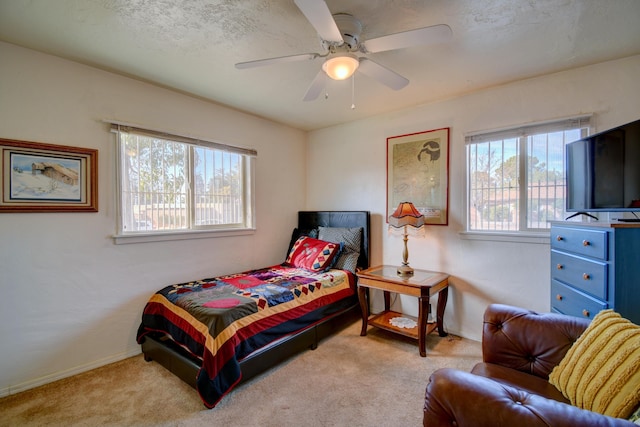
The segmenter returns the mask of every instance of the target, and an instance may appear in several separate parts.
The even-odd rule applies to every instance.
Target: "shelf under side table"
[[[412,328],[400,328],[390,323],[391,318],[402,317],[414,320],[417,324],[418,320],[416,317],[389,310],[388,311],[384,311],[378,314],[371,316],[368,320],[368,325],[373,326],[412,338],[417,339],[419,338],[418,331],[418,325]],[[433,322],[434,323],[427,323],[425,335],[427,335],[437,328],[437,323]]]

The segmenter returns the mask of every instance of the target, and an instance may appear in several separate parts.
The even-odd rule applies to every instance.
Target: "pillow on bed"
[[[306,228],[294,228],[286,254],[287,258],[293,246],[299,237],[306,236],[314,238],[318,238],[318,228],[312,228],[308,229]]]
[[[302,268],[315,272],[322,272],[331,268],[343,245],[304,236],[300,236],[294,244],[285,262],[290,265],[295,267]]]
[[[357,263],[359,258],[362,238],[362,233],[363,229],[360,227],[349,228],[329,227],[321,227],[318,228],[318,238],[326,241],[343,244],[343,249],[336,262],[332,268],[347,270],[356,273]]]

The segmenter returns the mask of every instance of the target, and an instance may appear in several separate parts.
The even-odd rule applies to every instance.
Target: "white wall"
[[[135,335],[144,305],[149,296],[159,288],[169,284],[275,264],[283,260],[291,231],[297,221],[297,211],[305,208],[305,133],[252,116],[133,80],[0,42],[0,138],[33,141],[99,149],[99,213],[0,213],[0,396],[28,388],[139,353]],[[257,233],[248,236],[123,245],[114,245],[110,236],[115,232],[115,139],[102,119],[114,119],[231,144],[257,149]],[[288,164],[286,169],[272,165]]]
[[[621,124],[640,119],[640,56],[636,56],[487,89],[448,100],[312,132],[308,135],[308,177],[323,176],[322,180],[307,179],[307,208],[371,210],[372,216],[372,262],[397,265],[401,262],[402,238],[388,235],[385,222],[386,186],[386,137],[446,127],[451,127],[449,225],[445,227],[429,226],[425,239],[409,238],[409,260],[412,267],[448,272],[451,276],[451,287],[444,325],[450,332],[474,339],[481,339],[482,315],[487,304],[497,302],[517,305],[540,311],[549,311],[549,244],[462,240],[459,233],[464,230],[465,165],[464,134],[475,131],[494,129],[594,112],[596,131],[604,130]],[[417,305],[413,299],[402,298],[396,307],[409,314],[417,314]],[[381,309],[379,295],[374,308]]]

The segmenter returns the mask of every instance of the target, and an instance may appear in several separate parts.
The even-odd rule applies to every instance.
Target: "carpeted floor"
[[[0,399],[0,426],[301,426],[421,426],[425,388],[429,374],[439,367],[451,367],[468,370],[481,359],[481,343],[451,336],[442,338],[434,333],[427,337],[427,358],[419,357],[416,341],[370,327],[367,337],[359,337],[361,323],[355,322],[337,334],[322,341],[315,351],[306,351],[261,375],[236,388],[210,411],[204,407],[196,391],[154,362],[146,363],[141,355],[44,386]]]

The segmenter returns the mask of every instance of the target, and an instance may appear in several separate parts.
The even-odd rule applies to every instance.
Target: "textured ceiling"
[[[316,129],[450,97],[507,82],[628,56],[640,54],[640,0],[326,0],[331,13],[351,13],[363,23],[363,40],[412,29],[443,23],[453,28],[453,40],[447,43],[371,54],[370,58],[408,78],[411,83],[402,90],[394,91],[362,74],[355,74],[355,110],[351,109],[351,81],[328,81],[326,88],[328,95],[311,102],[301,101],[321,65],[322,59],[240,70],[233,67],[236,62],[320,51],[319,37],[292,0],[0,0],[0,40],[59,56],[171,88],[306,130]]]

